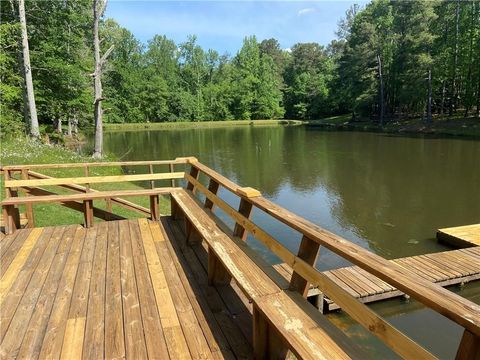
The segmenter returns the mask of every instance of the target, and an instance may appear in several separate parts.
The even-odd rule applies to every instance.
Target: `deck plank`
[[[58,284],[61,278],[68,256],[76,226],[74,225],[66,227],[60,227],[58,232],[52,236],[53,239],[60,238],[58,244],[54,250],[53,248],[54,256],[51,263],[47,263],[43,271],[36,271],[35,275],[39,274],[39,278],[32,278],[26,293],[18,307],[16,313],[6,334],[2,344],[2,349],[10,334],[13,340],[10,344],[9,353],[18,353],[18,358],[38,358],[42,345],[51,311],[58,288]],[[15,321],[18,321],[16,328]],[[43,287],[38,285],[43,283]]]
[[[149,228],[141,227],[141,235],[143,242],[151,279],[154,287],[156,301],[162,325],[164,332],[168,350],[171,358],[187,359],[191,357],[187,344],[185,340],[175,308],[174,302],[166,281],[165,274],[158,256],[152,236]]]
[[[251,358],[253,353],[252,346],[250,338],[246,337],[244,330],[240,328],[238,318],[246,315],[244,311],[237,313],[232,313],[231,307],[225,312],[226,305],[218,290],[214,287],[208,286],[208,282],[206,266],[206,256],[203,263],[198,256],[201,250],[200,246],[196,246],[200,249],[194,252],[195,247],[184,246],[180,250],[180,244],[185,243],[185,236],[177,222],[169,221],[169,226],[177,241],[170,242],[176,249],[176,253],[181,252],[192,271],[193,276],[200,288],[200,293],[206,300],[219,326],[234,354],[238,358]],[[222,287],[223,294],[228,287]]]
[[[213,357],[202,330],[176,269],[171,255],[169,251],[164,237],[160,230],[158,223],[150,223],[150,228],[154,241],[155,247],[165,273],[168,286],[172,295],[176,300],[174,304],[176,309],[183,332],[191,355],[193,359],[203,359]],[[139,221],[146,222],[144,218]],[[153,236],[154,232],[157,236]]]
[[[142,359],[147,357],[143,326],[141,318],[140,306],[138,297],[138,293],[133,260],[130,229],[127,221],[119,223],[120,245],[120,266],[124,322],[126,357],[131,358],[137,357]]]
[[[106,223],[99,223],[97,226],[96,241],[96,245],[93,259],[91,281],[89,290],[85,331],[85,335],[82,353],[82,358],[86,360],[103,358],[105,354],[104,351],[104,336],[105,326],[104,321],[105,315],[104,311],[105,297],[106,265],[108,236],[107,231],[108,228]]]
[[[17,232],[20,233],[15,237],[9,247],[5,249],[5,251],[0,259],[0,277],[3,278],[10,265],[24,244],[25,241],[28,237],[32,230],[33,229],[25,229]]]
[[[12,317],[15,313],[18,305],[20,302],[27,287],[39,264],[44,257],[44,252],[48,250],[49,241],[53,232],[53,228],[49,228],[42,232],[41,236],[38,240],[37,245],[32,251],[23,269],[19,272],[17,277],[11,287],[15,291],[9,291],[8,293],[2,294],[3,301],[0,301],[0,328],[2,329],[0,332],[0,342],[4,335],[10,323]]]
[[[68,317],[72,294],[77,272],[78,266],[82,251],[86,232],[85,228],[78,226],[74,235],[73,242],[62,276],[58,285],[57,293],[49,319],[39,358],[46,359],[58,358],[60,356],[63,342],[63,338]]]
[[[119,223],[111,221],[108,225],[108,239],[107,260],[106,271],[108,275],[106,279],[105,329],[105,359],[116,359],[125,357],[125,345],[124,336],[122,298],[122,288],[120,274],[120,252],[119,229]]]
[[[196,282],[188,264],[182,257],[178,255],[172,243],[169,240],[166,244],[172,256],[173,261],[187,295],[191,303],[195,313],[211,351],[214,358],[235,358],[226,339],[222,332],[220,327],[215,318],[206,300],[202,295],[198,283]],[[163,220],[161,229],[167,238],[175,239],[167,221]]]
[[[162,328],[155,298],[155,294],[152,283],[150,279],[148,267],[140,233],[139,225],[137,221],[130,221],[129,223],[132,240],[132,248],[139,299],[141,310],[147,351],[149,359],[164,359],[169,357],[163,329]]]

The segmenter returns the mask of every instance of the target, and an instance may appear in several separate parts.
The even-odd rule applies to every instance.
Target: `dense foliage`
[[[111,19],[104,19],[101,30],[103,50],[115,46],[106,66],[104,77],[105,122],[185,121],[282,118],[313,119],[328,115],[350,113],[377,121],[383,113],[386,121],[399,116],[426,116],[429,102],[432,114],[479,116],[480,102],[480,3],[476,1],[406,1],[374,0],[362,9],[353,6],[339,24],[338,38],[325,47],[316,43],[299,43],[284,51],[276,39],[259,41],[253,36],[245,38],[241,49],[234,56],[200,48],[194,35],[189,37],[179,45],[159,34],[143,44],[130,32]],[[26,6],[33,76],[40,122],[47,125],[76,118],[82,127],[93,122],[93,98],[91,74],[93,70],[91,0],[62,1],[46,0],[42,1],[27,1]],[[18,19],[13,12],[15,1],[0,1],[2,20],[0,27],[1,124],[3,132],[23,126],[23,106]]]

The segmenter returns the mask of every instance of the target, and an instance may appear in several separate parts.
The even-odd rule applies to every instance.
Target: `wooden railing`
[[[289,289],[298,292],[305,297],[310,285],[317,287],[322,293],[337,304],[356,321],[367,329],[402,357],[418,359],[435,358],[432,354],[351,295],[336,283],[315,268],[319,250],[323,246],[345,259],[388,283],[464,328],[464,332],[456,354],[458,359],[480,358],[480,306],[418,276],[414,273],[320,227],[266,199],[255,189],[242,187],[191,157],[165,161],[155,161],[9,166],[3,167],[7,200],[16,198],[19,189],[31,195],[22,199],[44,197],[85,213],[86,226],[94,225],[90,216],[96,216],[105,220],[117,219],[118,215],[111,213],[111,202],[158,219],[158,195],[154,181],[170,179],[174,188],[175,179],[184,178],[187,182],[186,189],[195,195],[203,194],[205,211],[213,215],[220,225],[221,221],[215,212],[217,207],[236,222],[231,235],[245,241],[248,232],[294,270]],[[299,235],[299,251],[294,253],[256,224],[250,217],[255,208],[297,231]],[[144,181],[150,182],[151,192],[138,190],[125,195],[143,194],[150,197],[150,210],[121,198],[125,193],[117,192],[103,193],[91,188],[91,184],[119,182]],[[123,175],[99,177],[90,175],[90,169],[99,166],[148,166],[148,174]],[[85,168],[83,177],[55,178],[36,172],[41,169],[69,168],[80,167]],[[12,205],[4,201],[4,216],[10,216],[14,222],[15,212],[5,212],[5,208],[14,209],[19,203],[26,204],[26,215],[34,226],[32,201],[23,200]],[[228,190],[240,199],[239,209],[234,208],[218,195],[221,188]],[[56,194],[39,186],[56,186],[76,192],[76,194]],[[107,210],[93,208],[93,198],[106,200]],[[175,172],[175,165],[190,165],[189,172]],[[154,173],[154,166],[168,166],[168,173]],[[208,184],[199,180],[201,174],[207,178]],[[162,188],[168,192],[172,188]],[[76,198],[85,200],[78,202]]]
[[[294,270],[289,289],[300,292],[305,298],[310,284],[314,286],[336,303],[355,320],[375,335],[400,356],[411,359],[435,358],[432,354],[385,320],[364,304],[359,301],[333,281],[314,267],[320,247],[324,246],[338,255],[388,283],[464,328],[464,333],[457,352],[457,359],[478,358],[480,355],[480,306],[420,277],[414,273],[320,227],[264,198],[259,191],[251,188],[243,188],[198,161],[191,160],[191,171],[185,175],[188,182],[187,189],[205,196],[205,208],[213,211],[216,206],[235,221],[234,235],[245,239],[248,232]],[[250,217],[255,207],[300,233],[298,254],[293,253],[277,240],[252,221]],[[239,208],[235,209],[217,195],[222,187],[240,198]],[[202,184],[199,179],[201,173],[208,178],[208,186]]]
[[[149,182],[151,189],[157,189],[155,183],[160,180],[169,180],[172,187],[176,185],[176,179],[184,179],[184,171],[175,171],[176,166],[185,166],[188,162],[188,158],[178,158],[174,160],[156,161],[133,161],[78,163],[15,165],[3,166],[0,173],[4,176],[5,198],[10,199],[17,198],[20,190],[27,196],[31,196],[35,198],[21,202],[25,207],[25,213],[28,227],[35,227],[33,204],[41,202],[56,202],[63,206],[84,213],[85,226],[92,226],[94,216],[103,220],[114,220],[123,219],[123,217],[112,212],[112,203],[145,216],[158,217],[158,191],[149,192],[131,191],[106,192],[92,188],[91,184],[108,184],[124,182]],[[100,176],[91,176],[94,168],[118,167],[141,168],[146,168],[146,173],[130,175]],[[20,200],[16,199],[11,207],[4,206],[3,213],[4,223],[10,232],[19,227],[19,213],[17,205]],[[38,171],[58,171],[58,169],[79,169],[81,172],[80,176],[59,178],[47,175]],[[150,209],[122,198],[131,196],[150,196]],[[93,199],[105,201],[106,205],[104,210],[93,206]],[[169,172],[157,172],[158,167],[162,167]],[[77,194],[90,194],[82,196]],[[69,193],[64,192],[69,189]],[[76,198],[73,193],[77,193]],[[55,188],[52,192],[51,187]]]

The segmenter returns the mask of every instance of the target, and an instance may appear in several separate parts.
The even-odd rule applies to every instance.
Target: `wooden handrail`
[[[126,200],[121,198],[111,198],[111,201],[116,203],[121,206],[125,208],[136,212],[145,215],[149,215],[151,210],[135,203]],[[87,188],[83,186],[75,184],[65,184],[63,185],[57,185],[59,186],[71,190],[82,193],[86,192]],[[36,172],[32,171],[28,171],[28,176],[38,179],[49,179],[53,178],[53,177]],[[92,192],[98,192],[99,190],[94,189],[90,188],[89,190]]]
[[[131,161],[107,162],[72,163],[52,164],[42,164],[20,165],[7,165],[0,168],[1,171],[13,170],[32,169],[47,169],[70,168],[82,168],[86,166],[91,167],[106,167],[113,166],[111,167],[122,166],[130,166],[153,165],[187,164],[198,161],[193,157],[180,157],[173,160]]]
[[[460,325],[480,338],[480,306],[420,277],[414,273],[375,254],[339,236],[327,231],[299,216],[262,197],[261,196],[248,199],[254,206],[299,232],[303,235],[325,247],[404,292],[425,305]],[[293,270],[304,276],[306,280],[316,285],[325,285],[325,280],[316,275],[318,271],[293,254],[285,247],[246,218],[230,207],[230,210],[221,208],[236,221],[241,221],[243,226],[272,251],[284,261],[292,266]],[[191,163],[191,165],[239,197],[246,198],[239,192],[240,186],[199,162]],[[195,187],[207,196],[208,190],[199,181],[186,174],[187,181],[194,183]],[[211,193],[207,197],[216,207],[220,204],[216,195]]]
[[[184,172],[177,172],[173,173],[142,174],[132,175],[99,176],[90,176],[70,178],[32,179],[34,180],[5,180],[4,186],[7,188],[28,186],[31,187],[39,186],[60,185],[83,184],[103,183],[122,182],[157,180],[177,179],[184,178]]]

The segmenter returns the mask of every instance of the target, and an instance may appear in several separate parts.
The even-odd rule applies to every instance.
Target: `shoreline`
[[[170,122],[136,123],[104,123],[104,131],[125,131],[148,130],[158,130],[181,129],[210,128],[246,126],[252,126],[256,127],[263,126],[296,126],[303,125],[305,122],[298,120],[285,120],[236,120],[214,121],[182,122]]]
[[[480,119],[474,118],[460,119],[456,118],[450,119],[435,119],[429,124],[418,118],[412,119],[391,121],[386,123],[383,127],[378,124],[371,121],[363,120],[352,122],[347,115],[318,120],[314,120],[306,122],[306,126],[313,129],[318,129],[326,131],[348,131],[371,132],[388,134],[430,136],[442,136],[480,139]]]
[[[475,118],[460,119],[458,118],[434,119],[431,124],[426,124],[423,120],[418,118],[403,120],[397,120],[388,122],[382,127],[378,124],[370,120],[350,121],[350,115],[342,115],[316,120],[310,120],[306,121],[298,120],[238,120],[216,121],[180,122],[138,123],[107,123],[103,125],[106,132],[129,131],[154,130],[177,130],[181,129],[185,130],[207,128],[240,127],[248,126],[257,127],[294,126],[306,126],[312,129],[317,129],[327,131],[349,131],[372,132],[389,134],[408,135],[449,136],[453,137],[472,138],[476,139],[480,138],[480,120]]]

